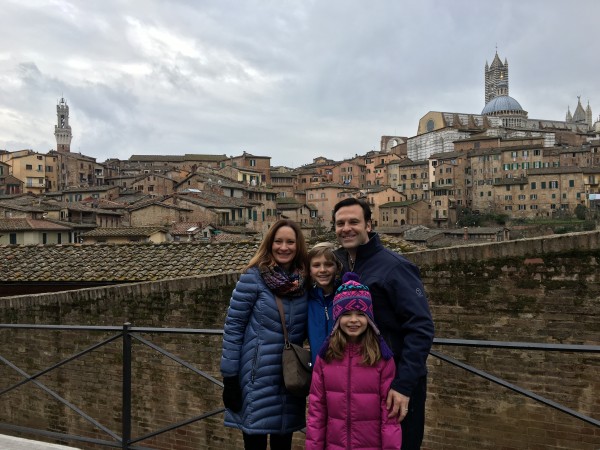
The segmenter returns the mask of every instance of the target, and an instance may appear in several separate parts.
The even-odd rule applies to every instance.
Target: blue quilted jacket
[[[302,429],[305,425],[305,399],[288,394],[283,384],[281,363],[284,340],[280,318],[274,294],[268,289],[257,268],[252,268],[242,275],[233,292],[224,328],[223,347],[221,362],[221,372],[223,377],[239,376],[243,398],[243,407],[239,413],[233,413],[227,409],[225,415],[225,425],[237,428],[248,434],[290,433]],[[281,297],[284,308],[289,338],[291,342],[302,345],[306,336],[307,314],[307,294],[300,297],[289,298]]]

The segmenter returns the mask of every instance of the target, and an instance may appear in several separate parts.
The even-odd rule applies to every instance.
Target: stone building
[[[408,200],[430,200],[430,181],[429,160],[414,161],[409,159],[399,161],[394,161],[388,164],[387,170],[388,180],[388,185],[396,189],[404,194]]]

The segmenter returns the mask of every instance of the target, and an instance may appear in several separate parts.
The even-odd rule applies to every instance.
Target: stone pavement
[[[29,440],[6,435],[0,435],[0,450],[76,450],[76,448],[67,446],[45,443],[45,442]]]

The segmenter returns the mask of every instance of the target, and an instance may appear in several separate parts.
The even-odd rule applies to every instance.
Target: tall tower
[[[69,153],[72,136],[71,128],[69,124],[69,108],[64,98],[61,98],[60,102],[57,105],[57,125],[55,125],[55,130],[54,134],[56,138],[57,146],[57,151],[61,153]]]
[[[497,96],[498,88],[498,84],[502,81],[506,83],[506,90],[504,95],[509,95],[508,88],[509,78],[508,63],[505,57],[504,64],[500,59],[496,51],[494,59],[491,65],[489,67],[487,61],[486,62],[484,73],[485,79],[485,105],[492,99]]]

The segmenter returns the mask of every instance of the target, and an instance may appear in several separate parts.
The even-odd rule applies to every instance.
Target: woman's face
[[[337,268],[335,262],[323,255],[312,257],[310,264],[310,276],[314,283],[321,288],[327,293],[331,293],[333,289],[334,278],[336,273]]]
[[[296,233],[290,226],[282,226],[276,231],[271,250],[274,258],[278,265],[287,270],[291,268],[293,262],[297,252]]]

